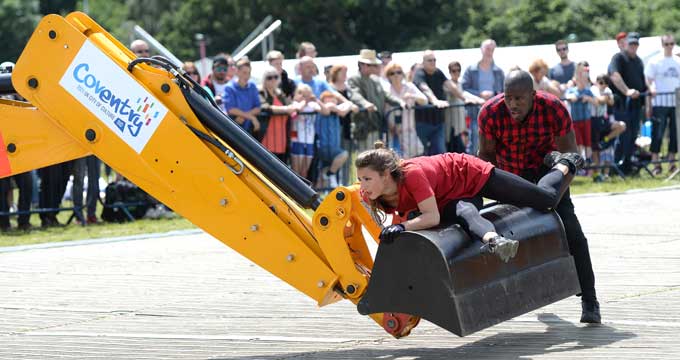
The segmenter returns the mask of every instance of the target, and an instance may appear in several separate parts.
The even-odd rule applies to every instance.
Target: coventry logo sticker
[[[60,80],[60,85],[139,154],[140,154],[167,113],[167,109],[150,93],[139,84],[132,77],[98,49],[87,39],[84,44]]]

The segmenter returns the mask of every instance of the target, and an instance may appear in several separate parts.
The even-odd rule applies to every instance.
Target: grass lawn
[[[618,193],[633,189],[645,189],[676,185],[680,185],[680,173],[669,180],[665,180],[669,177],[668,168],[668,164],[663,164],[663,173],[653,178],[643,170],[636,176],[626,178],[625,180],[617,176],[611,176],[608,181],[599,183],[594,183],[591,177],[580,176],[576,177],[572,183],[571,188],[571,194],[595,193],[606,192]]]
[[[195,226],[187,220],[182,218],[162,219],[155,220],[145,219],[124,223],[104,223],[88,226],[78,226],[75,222],[63,227],[55,227],[44,229],[40,228],[40,221],[38,215],[34,214],[31,218],[31,223],[34,227],[33,231],[26,232],[14,230],[0,234],[0,246],[10,246],[62,241],[99,238],[103,238],[162,232],[195,228]],[[668,176],[666,165],[664,165],[664,173],[654,178],[643,172],[640,176],[628,178],[624,180],[616,176],[612,176],[609,181],[601,183],[594,183],[590,177],[576,177],[571,187],[572,194],[578,194],[604,192],[622,192],[627,190],[655,188],[665,186],[680,185],[680,174],[669,181],[664,181]],[[65,224],[71,216],[71,212],[61,212],[58,216],[60,223]],[[16,227],[16,218],[12,218],[12,224]],[[101,207],[96,213],[101,214]],[[70,206],[66,202],[63,206]]]
[[[83,226],[77,225],[74,219],[70,224],[60,227],[41,228],[38,214],[32,214],[30,221],[34,228],[27,232],[16,230],[16,216],[11,221],[13,229],[8,232],[0,233],[0,246],[11,246],[84,239],[105,238],[141,234],[165,232],[176,230],[197,228],[185,218],[178,217],[167,219],[143,219],[132,222],[118,223],[109,223],[101,222],[95,225]],[[66,224],[73,212],[68,211],[61,211],[57,217],[60,223]],[[99,204],[97,214],[101,214],[101,206]],[[62,205],[67,207],[72,205],[66,202]]]

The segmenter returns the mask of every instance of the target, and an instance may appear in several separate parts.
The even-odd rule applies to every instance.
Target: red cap
[[[616,35],[615,39],[618,41],[624,38],[626,38],[627,34],[626,32],[620,32]]]

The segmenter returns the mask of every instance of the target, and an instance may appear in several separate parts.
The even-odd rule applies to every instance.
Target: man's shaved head
[[[533,86],[533,80],[527,71],[519,70],[514,70],[509,72],[505,79],[504,90],[504,100],[511,117],[516,121],[521,122],[525,121],[533,107],[533,100],[535,93]]]
[[[509,90],[524,91],[528,92],[533,90],[533,80],[531,76],[528,72],[521,70],[514,70],[509,72],[505,78],[504,85],[504,91],[506,92]]]

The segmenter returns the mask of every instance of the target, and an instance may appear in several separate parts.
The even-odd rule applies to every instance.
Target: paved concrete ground
[[[205,234],[133,241],[0,253],[0,359],[387,359],[582,359],[605,358],[630,359],[679,359],[680,342],[680,189],[612,196],[576,198],[577,211],[589,240],[605,324],[595,327],[579,324],[580,304],[578,298],[570,298],[462,339],[428,323],[421,323],[407,339],[394,340],[367,318],[360,316],[348,301],[318,309],[315,303]]]

